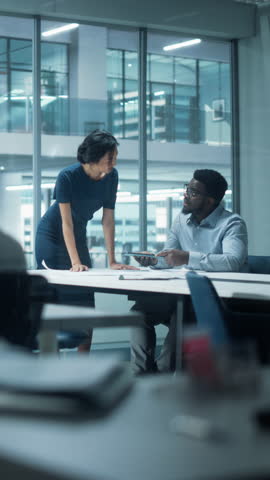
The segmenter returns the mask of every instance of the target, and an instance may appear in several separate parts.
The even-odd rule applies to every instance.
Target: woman
[[[103,207],[102,225],[108,254],[110,268],[117,269],[129,268],[127,266],[116,262],[114,251],[114,232],[115,228],[114,213],[118,181],[117,171],[114,167],[116,163],[118,142],[111,134],[105,131],[95,130],[86,137],[78,149],[77,159],[79,163],[67,167],[60,172],[57,178],[54,193],[55,201],[42,218],[38,226],[36,238],[36,256],[38,268],[42,268],[42,259],[50,268],[61,269],[69,269],[75,272],[87,270],[92,266],[87,246],[86,233],[87,222],[92,219],[94,213]]]
[[[43,268],[42,263],[43,259],[49,268],[60,269],[69,269],[74,272],[81,272],[91,268],[91,261],[87,245],[86,229],[88,221],[92,219],[95,212],[103,208],[102,224],[108,256],[109,266],[114,269],[126,269],[135,268],[118,263],[115,258],[114,245],[114,235],[115,231],[114,212],[118,181],[118,174],[115,168],[118,151],[117,147],[118,143],[114,136],[105,131],[95,130],[86,137],[78,149],[77,157],[78,163],[65,168],[58,175],[54,191],[55,202],[51,205],[39,223],[36,236],[36,258],[39,269]],[[58,286],[58,302],[63,303],[94,305],[94,297],[93,292],[87,292],[79,287]]]

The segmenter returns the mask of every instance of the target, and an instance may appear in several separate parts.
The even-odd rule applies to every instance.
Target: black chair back
[[[213,344],[217,347],[229,342],[229,336],[226,325],[227,312],[225,306],[219,297],[212,283],[206,276],[200,275],[194,272],[188,272],[186,276],[191,295],[191,298],[195,313],[198,326],[202,327],[203,329],[207,329],[210,334]]]
[[[43,304],[47,301],[53,301],[54,294],[45,278],[37,275],[30,275],[25,272],[12,272],[0,272],[0,295],[1,303],[0,326],[0,336],[13,344],[23,346],[31,349],[35,343],[35,339],[40,327],[40,321]]]
[[[270,256],[256,256],[252,255],[248,256],[248,268],[249,273],[268,274],[270,274]]]

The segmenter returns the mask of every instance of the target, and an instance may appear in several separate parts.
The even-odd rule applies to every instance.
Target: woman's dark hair
[[[110,133],[106,131],[97,129],[92,132],[86,137],[82,143],[78,148],[77,155],[77,159],[80,163],[84,164],[91,163],[98,163],[101,158],[108,152],[114,152],[118,144],[116,138]]]
[[[217,203],[220,203],[228,187],[227,181],[225,179],[220,173],[214,170],[208,169],[199,169],[194,171],[193,178],[196,180],[204,184],[206,189],[207,195],[215,199]]]

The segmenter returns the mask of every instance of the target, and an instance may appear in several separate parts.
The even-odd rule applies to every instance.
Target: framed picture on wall
[[[223,99],[216,99],[212,101],[212,117],[213,121],[219,121],[224,120],[225,116],[225,100]]]

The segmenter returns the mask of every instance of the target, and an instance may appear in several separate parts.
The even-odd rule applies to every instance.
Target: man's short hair
[[[225,178],[218,172],[214,170],[208,169],[196,169],[193,175],[194,179],[204,184],[206,189],[207,195],[215,199],[217,203],[220,203],[228,187],[228,184]]]

